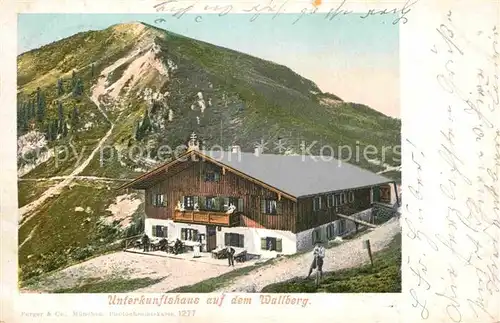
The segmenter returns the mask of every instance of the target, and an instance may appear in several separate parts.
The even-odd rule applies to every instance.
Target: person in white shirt
[[[317,241],[315,246],[313,250],[313,261],[310,268],[307,278],[309,278],[313,270],[317,268],[317,269],[320,273],[321,277],[322,275],[322,268],[324,260],[325,254],[325,249],[321,243],[321,241]]]

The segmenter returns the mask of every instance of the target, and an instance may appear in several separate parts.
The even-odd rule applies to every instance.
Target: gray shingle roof
[[[201,153],[280,190],[293,195],[297,197],[335,191],[364,187],[392,182],[392,180],[348,163],[327,157],[323,158],[316,156],[291,156],[268,154],[261,154],[257,156],[252,153],[233,153],[226,151],[202,151]]]

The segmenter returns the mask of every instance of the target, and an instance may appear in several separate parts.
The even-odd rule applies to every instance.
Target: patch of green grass
[[[34,201],[44,192],[50,187],[55,185],[60,181],[54,180],[48,181],[18,181],[18,207],[22,207]]]
[[[90,280],[82,285],[70,288],[59,289],[52,292],[54,293],[120,293],[131,292],[135,290],[153,285],[162,281],[165,278],[152,279],[147,277],[145,278],[128,279],[120,278],[114,278],[109,280],[97,281]]]
[[[130,62],[125,62],[108,75],[108,81],[110,85],[113,84],[120,79],[125,71],[129,66],[130,64]]]
[[[374,263],[373,267],[369,264],[355,268],[351,268],[329,273],[325,273],[319,287],[315,286],[314,279],[295,279],[280,283],[269,285],[263,288],[262,293],[314,293],[318,292],[337,293],[394,293],[401,292],[401,234],[397,234],[388,246],[384,249],[374,254]]]
[[[259,264],[245,267],[233,270],[229,272],[216,277],[210,278],[192,285],[184,286],[172,290],[168,293],[209,293],[224,287],[228,285],[237,278],[241,276],[247,275],[253,271],[265,265],[269,264],[268,262]]]
[[[77,185],[65,188],[59,196],[48,199],[34,216],[22,223],[18,233],[20,242],[24,241],[31,235],[30,239],[25,242],[19,249],[20,280],[25,280],[31,277],[60,268],[75,260],[80,261],[96,254],[102,253],[115,240],[119,238],[121,233],[116,227],[106,226],[100,223],[100,218],[110,213],[107,209],[115,200],[116,196],[123,193],[116,191],[119,183],[108,184],[92,182],[79,181]],[[80,211],[75,207],[82,207],[84,211]],[[85,211],[89,207],[89,213]]]

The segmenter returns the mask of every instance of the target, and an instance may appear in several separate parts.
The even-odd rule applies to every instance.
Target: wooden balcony
[[[226,214],[225,212],[205,211],[197,211],[187,210],[183,211],[175,210],[174,212],[173,221],[178,222],[208,225],[222,226],[231,227],[239,225],[239,214]]]

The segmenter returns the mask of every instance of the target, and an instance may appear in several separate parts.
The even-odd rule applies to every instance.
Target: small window
[[[313,210],[316,211],[320,210],[321,208],[321,198],[320,196],[313,198]]]
[[[237,208],[236,209],[236,210],[241,212],[242,205],[240,207],[240,199],[238,198],[232,197],[228,197],[224,199],[224,211],[226,211],[230,208],[228,207],[232,205]],[[241,198],[241,202],[242,204],[242,199]]]
[[[204,208],[207,210],[219,210],[219,199],[216,197],[206,197],[205,202]]]
[[[165,194],[160,194],[154,193],[156,194],[152,194],[152,205],[156,207],[162,207],[166,206],[164,195]]]
[[[340,204],[342,205],[346,203],[346,193],[341,193],[340,196]]]
[[[224,236],[225,244],[226,246],[230,246],[244,248],[244,236],[243,234],[231,233],[225,233]]]
[[[261,239],[261,250],[282,252],[282,239],[271,237],[264,237],[262,238]]]
[[[339,231],[338,229],[339,235],[343,235],[346,231],[346,221],[345,219],[341,219],[339,222]]]
[[[192,210],[194,206],[194,197],[192,196],[185,196],[184,199],[184,208],[187,210]]]
[[[327,206],[328,208],[332,208],[334,205],[334,196],[335,195],[331,194],[327,196]]]
[[[327,239],[330,240],[334,239],[335,237],[335,227],[333,223],[332,223],[327,226],[326,231]]]
[[[182,228],[181,231],[181,240],[194,241],[198,241],[198,230],[185,228]]]
[[[321,240],[321,233],[320,228],[313,230],[312,235],[312,239],[314,245],[316,242]]]
[[[216,171],[212,170],[209,170],[205,172],[205,181],[208,182],[219,182],[220,178],[220,173]]]
[[[339,194],[335,194],[334,199],[335,206],[339,206],[341,204],[340,201],[340,196]]]
[[[269,214],[274,215],[278,214],[278,207],[277,202],[276,200],[266,199],[264,200],[262,200],[261,207],[261,213],[265,214]]]
[[[157,226],[152,226],[152,233],[153,237],[157,237],[166,238],[168,237],[168,227],[164,226],[156,225]]]
[[[348,199],[351,204],[354,200],[354,192],[350,191],[348,195]]]

